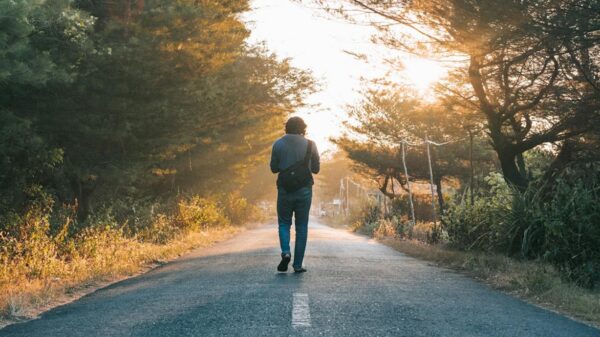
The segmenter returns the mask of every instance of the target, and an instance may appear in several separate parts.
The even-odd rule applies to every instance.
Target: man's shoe
[[[291,259],[291,254],[287,253],[283,254],[283,252],[281,255],[282,259],[277,268],[278,271],[280,272],[284,272],[288,270],[288,265]]]
[[[297,273],[303,273],[308,271],[303,267],[297,268],[295,268],[294,266],[294,272]]]

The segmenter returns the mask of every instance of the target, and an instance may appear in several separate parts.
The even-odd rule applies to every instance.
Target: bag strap
[[[310,140],[306,140],[308,141],[306,154],[305,155],[304,161],[307,165],[308,164],[310,159],[312,147],[312,141]]]

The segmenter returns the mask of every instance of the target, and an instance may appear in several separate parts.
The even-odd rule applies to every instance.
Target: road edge
[[[51,310],[74,302],[86,296],[116,283],[143,275],[167,264],[195,253],[199,250],[206,249],[227,241],[254,227],[254,223],[246,225],[220,229],[221,236],[217,239],[212,240],[206,244],[201,242],[194,246],[166,258],[160,260],[149,261],[140,265],[135,272],[122,275],[110,276],[108,275],[102,278],[88,281],[69,287],[63,288],[59,297],[52,298],[43,304],[29,310],[27,316],[14,317],[8,318],[0,318],[0,332],[5,328],[11,325],[23,323],[40,318],[45,313]]]

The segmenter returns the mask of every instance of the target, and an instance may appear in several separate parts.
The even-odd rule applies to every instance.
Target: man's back
[[[273,145],[270,167],[273,173],[278,173],[290,167],[297,162],[304,159],[307,149],[308,141],[304,136],[295,134],[287,134],[277,140]],[[318,173],[320,169],[320,161],[317,148],[314,142],[312,142],[311,156],[309,164],[312,173]]]

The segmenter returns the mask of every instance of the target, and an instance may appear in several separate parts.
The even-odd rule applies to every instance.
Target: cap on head
[[[285,125],[285,132],[288,134],[292,134],[305,135],[307,126],[303,119],[299,117],[293,117],[289,118]]]

